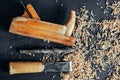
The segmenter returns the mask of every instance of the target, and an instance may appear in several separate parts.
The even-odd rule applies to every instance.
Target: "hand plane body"
[[[31,15],[32,18],[29,18],[29,15],[27,15],[27,12],[24,12],[23,16],[19,17],[17,17],[13,18],[13,19],[10,26],[9,32],[12,33],[21,35],[29,37],[41,39],[46,40],[53,42],[54,42],[70,46],[73,46],[74,44],[75,39],[72,37],[71,36],[72,32],[74,28],[75,20],[75,11],[71,11],[70,19],[68,21],[66,25],[67,26],[63,25],[57,24],[49,22],[44,21],[43,22],[40,18],[37,13],[32,6],[33,5],[28,4],[27,7],[28,10]]]

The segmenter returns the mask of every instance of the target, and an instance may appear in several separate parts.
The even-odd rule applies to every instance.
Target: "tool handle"
[[[9,64],[10,70],[10,74],[16,74],[29,73],[35,73],[44,71],[44,66],[42,62],[10,62]]]
[[[40,18],[33,6],[31,4],[27,4],[27,6],[26,6],[28,10],[32,16],[33,20],[34,19],[40,20]]]
[[[75,26],[76,16],[76,12],[74,11],[70,11],[70,14],[68,22],[66,24],[67,27],[65,35],[67,36],[71,36]]]

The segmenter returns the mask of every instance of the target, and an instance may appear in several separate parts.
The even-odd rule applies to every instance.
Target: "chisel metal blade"
[[[72,62],[51,62],[47,63],[43,66],[45,66],[45,72],[67,72],[72,71]]]

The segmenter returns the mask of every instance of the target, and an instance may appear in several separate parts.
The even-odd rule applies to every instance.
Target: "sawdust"
[[[67,74],[61,73],[62,80],[119,80],[120,78],[120,40],[120,21],[118,17],[120,14],[119,10],[120,8],[120,2],[119,0],[110,5],[109,4],[108,0],[106,2],[106,8],[110,7],[113,10],[112,15],[113,15],[117,16],[112,20],[102,20],[102,22],[98,22],[93,19],[92,16],[89,20],[88,17],[89,17],[87,13],[90,12],[84,7],[85,8],[81,8],[81,12],[80,13],[77,17],[77,24],[73,35],[76,39],[75,47],[76,51],[72,54],[66,55],[64,58],[65,61],[72,61],[73,71]],[[78,11],[77,13],[79,13]]]
[[[14,47],[12,46],[11,44],[9,47],[10,49]]]

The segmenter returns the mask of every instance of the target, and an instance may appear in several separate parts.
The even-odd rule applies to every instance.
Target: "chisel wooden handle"
[[[44,67],[43,63],[39,62],[10,62],[9,64],[10,70],[10,74],[15,74],[28,73],[35,73],[44,71]]]

